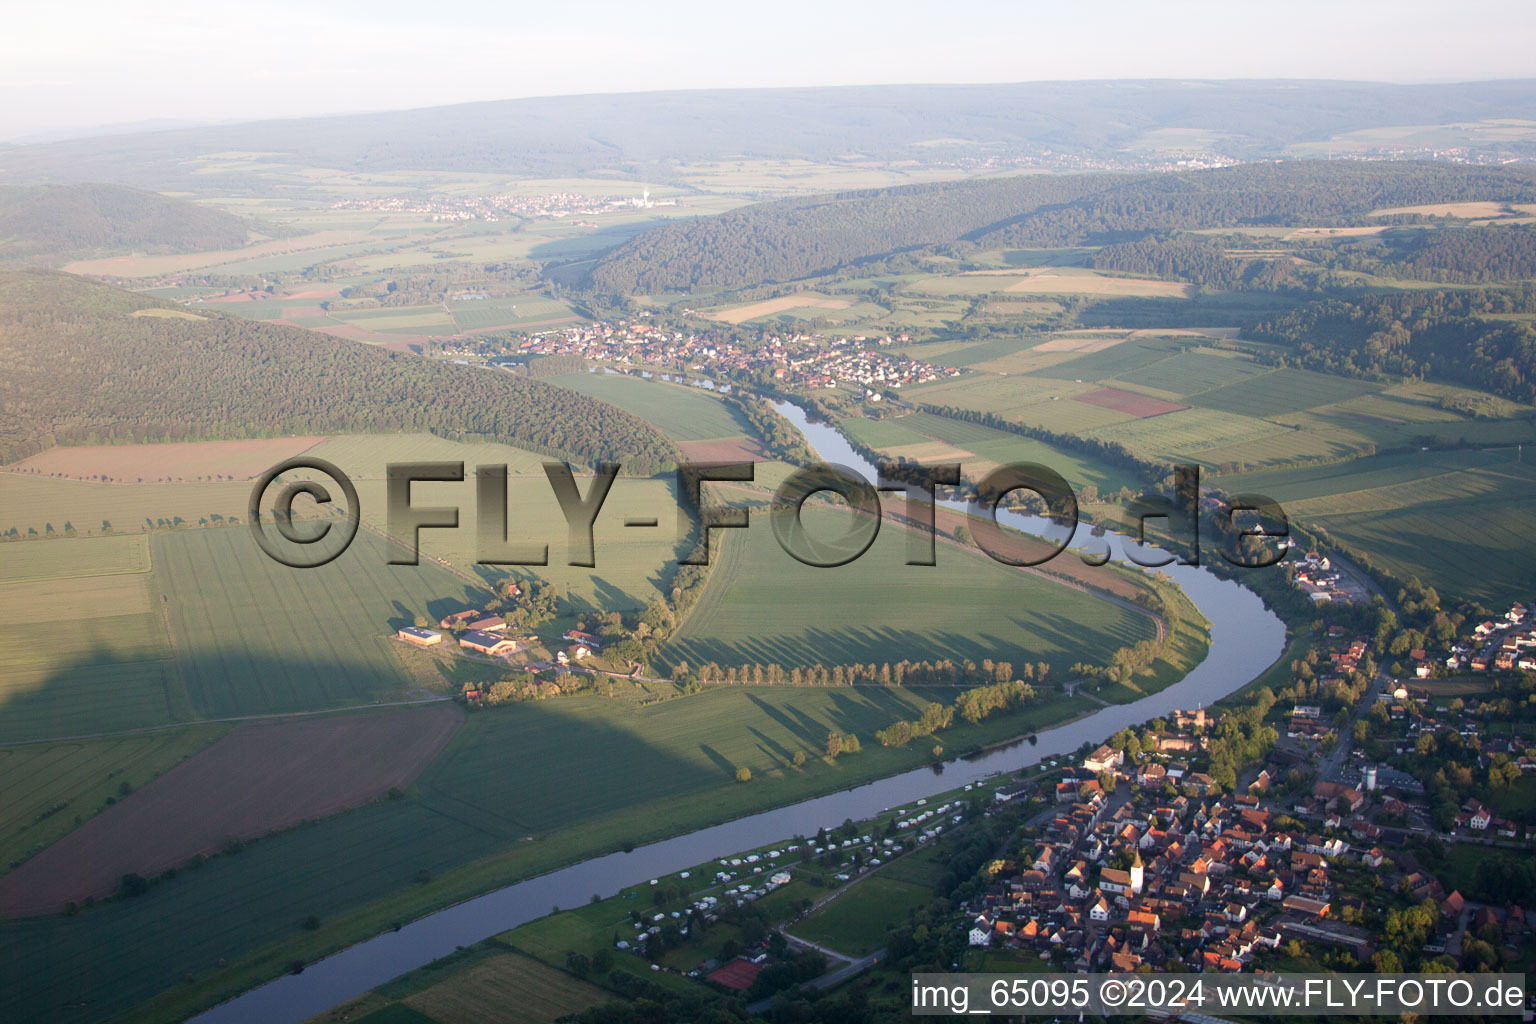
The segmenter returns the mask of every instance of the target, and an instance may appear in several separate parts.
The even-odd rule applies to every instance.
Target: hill
[[[178,305],[60,273],[18,269],[0,274],[0,462],[10,462],[58,444],[220,439],[348,432],[431,432],[455,439],[493,439],[581,463],[616,461],[647,475],[678,459],[675,445],[647,421],[579,393],[496,371],[446,363],[375,348],[300,329],[217,314],[191,314]]]
[[[1241,160],[1274,158],[1295,144],[1378,127],[1462,124],[1490,118],[1526,118],[1536,101],[1536,82],[1528,80],[1428,85],[1325,81],[1145,81],[1128,80],[974,85],[910,85],[668,92],[531,98],[359,115],[293,119],[127,134],[0,149],[0,177],[13,181],[111,181],[154,188],[237,189],[237,172],[210,177],[200,156],[257,151],[286,163],[368,172],[432,169],[549,177],[620,175],[635,180],[666,180],[686,164],[731,157],[825,161],[910,161],[922,165],[971,166],[1050,154],[1118,163],[1159,150],[1166,133],[1218,140],[1220,153]],[[1457,143],[1476,150],[1490,141],[1472,131]]]
[[[107,184],[0,186],[0,259],[30,259],[84,254],[103,250],[175,253],[233,248],[245,243],[248,224],[233,214],[157,193]]]
[[[666,224],[643,233],[602,257],[591,271],[592,286],[607,292],[640,292],[739,287],[792,280],[908,249],[965,242],[988,248],[1041,248],[1127,241],[1158,231],[1264,224],[1329,224],[1361,220],[1382,207],[1475,199],[1526,202],[1536,199],[1536,170],[1413,162],[1291,161],[1168,174],[1031,176],[900,187],[764,203],[697,220]]]

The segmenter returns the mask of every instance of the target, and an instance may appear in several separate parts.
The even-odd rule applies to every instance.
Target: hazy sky
[[[0,37],[0,139],[153,119],[232,120],[402,108],[522,96],[663,89],[924,82],[989,82],[1118,77],[1324,77],[1408,82],[1536,76],[1536,4],[1529,0],[1285,0],[1260,3],[1253,0],[1005,0],[998,2],[783,0],[774,3],[692,2],[353,2],[88,2],[10,5]]]

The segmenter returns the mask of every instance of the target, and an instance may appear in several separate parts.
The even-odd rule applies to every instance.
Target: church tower
[[[1137,847],[1129,871],[1131,887],[1132,892],[1139,895],[1143,891],[1144,877],[1144,865]]]

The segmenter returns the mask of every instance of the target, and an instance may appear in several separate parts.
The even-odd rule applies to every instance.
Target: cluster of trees
[[[1022,681],[1001,681],[993,684],[969,689],[959,694],[951,707],[932,702],[926,704],[918,719],[910,721],[899,721],[875,734],[877,741],[886,746],[903,746],[914,739],[931,735],[949,727],[957,714],[970,724],[975,724],[996,712],[1007,711],[1032,699],[1036,695],[1033,687]]]
[[[9,369],[0,379],[0,405],[12,411],[0,425],[0,461],[11,462],[59,444],[221,439],[340,432],[432,432],[449,438],[497,440],[579,463],[616,462],[646,476],[680,460],[676,445],[646,420],[584,395],[540,382],[374,348],[291,327],[214,314],[190,319],[129,315],[141,309],[180,307],[70,276],[36,271],[0,272],[0,358]]]
[[[1259,687],[1250,703],[1225,715],[1208,734],[1209,775],[1227,791],[1235,790],[1238,773],[1246,766],[1260,762],[1278,742],[1278,734],[1274,728],[1265,724],[1264,719],[1274,704],[1276,696],[1266,687]]]
[[[1400,760],[1415,777],[1426,781],[1425,788],[1436,824],[1443,830],[1451,829],[1457,812],[1467,799],[1474,797],[1497,807],[1510,785],[1521,777],[1519,766],[1504,753],[1493,755],[1486,770],[1479,768],[1481,741],[1476,734],[1464,737],[1454,729],[1443,728],[1431,733],[1421,733],[1415,744],[1413,753]]]
[[[156,193],[112,184],[0,186],[0,259],[53,258],[99,250],[173,253],[234,248],[244,244],[248,226],[244,220],[225,211]]]
[[[952,246],[1046,248],[1138,240],[1153,232],[1278,224],[1339,224],[1361,222],[1380,207],[1469,200],[1536,201],[1536,178],[1528,170],[1439,164],[1289,161],[1174,174],[1100,175],[1043,175],[922,185],[783,200],[741,208],[717,216],[669,224],[647,231],[602,257],[591,270],[591,286],[605,293],[646,293],[755,286],[839,270],[875,257]]]
[[[527,376],[536,379],[586,372],[588,368],[586,360],[580,355],[572,353],[534,357],[526,364]]]
[[[1536,401],[1536,330],[1526,323],[1483,318],[1485,313],[1536,312],[1536,291],[1528,287],[1520,291],[1413,290],[1328,299],[1310,303],[1250,326],[1245,333],[1252,338],[1290,347],[1297,365],[1340,375],[1408,377],[1458,382],[1522,402]],[[1263,354],[1260,360],[1284,365],[1292,360]]]
[[[1295,266],[1287,259],[1258,258],[1229,254],[1227,245],[1222,240],[1199,236],[1168,237],[1153,236],[1139,240],[1112,244],[1099,249],[1086,259],[1091,268],[1185,281],[1215,290],[1274,290],[1291,277]]]
[[[1136,675],[1149,671],[1162,652],[1164,643],[1154,638],[1116,649],[1105,666],[1097,666],[1079,663],[1070,669],[1073,675],[1089,678],[1101,678],[1116,684],[1129,684]]]

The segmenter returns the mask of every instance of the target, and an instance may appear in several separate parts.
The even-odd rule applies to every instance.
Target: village
[[[880,349],[910,340],[908,334],[846,338],[812,333],[767,331],[755,339],[742,338],[730,331],[726,337],[712,337],[638,322],[615,324],[600,322],[535,334],[508,342],[482,337],[459,339],[443,343],[439,355],[496,360],[500,357],[573,356],[610,366],[682,366],[691,369],[707,369],[711,375],[752,377],[773,383],[802,388],[833,388],[844,385],[897,390],[905,386],[961,375],[964,371],[914,360]]]
[[[1430,824],[1424,785],[1407,772],[1353,750],[1354,767],[1339,767],[1350,744],[1314,705],[1276,706],[1267,715],[1285,731],[1261,760],[1242,773],[1243,786],[1223,787],[1207,769],[1212,737],[1223,734],[1223,712],[1177,712],[1138,737],[1128,731],[1067,767],[1052,787],[1028,779],[997,790],[996,801],[1042,803],[985,894],[968,904],[970,946],[1035,952],[1058,968],[1079,971],[1187,970],[1236,972],[1296,962],[1306,949],[1319,964],[1402,970],[1408,951],[1426,961],[1442,956],[1468,964],[1467,943],[1496,936],[1492,958],[1479,946],[1485,967],[1530,957],[1530,934],[1519,888],[1497,901],[1476,902],[1438,878],[1426,852],[1470,843],[1532,849],[1536,825],[1516,823],[1469,796],[1442,829]],[[1412,751],[1419,735],[1475,733],[1468,704],[1444,713],[1395,682],[1353,711],[1401,737],[1369,744],[1374,752]],[[1511,765],[1516,779],[1536,771],[1536,760],[1508,740],[1488,739],[1481,751],[1484,766]],[[1407,950],[1382,945],[1380,936],[1401,937],[1409,914],[1424,929]],[[1338,650],[1335,664],[1361,658],[1365,642],[1352,638]]]

